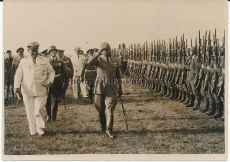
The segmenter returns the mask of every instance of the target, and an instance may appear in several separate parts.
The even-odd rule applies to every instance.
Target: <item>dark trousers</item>
[[[62,91],[62,99],[65,99],[67,88],[68,90],[68,86],[69,82],[65,80]]]
[[[51,120],[56,120],[57,113],[58,109],[58,98],[61,96],[62,92],[62,88],[50,88],[49,91],[46,105],[47,115],[51,117],[53,119]],[[51,112],[52,110],[52,114]]]

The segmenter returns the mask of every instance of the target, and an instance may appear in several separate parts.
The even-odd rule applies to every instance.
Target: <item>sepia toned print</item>
[[[3,159],[30,160],[173,160],[227,160],[227,112],[227,58],[228,44],[227,15],[227,2],[220,0],[211,0],[193,1],[189,0],[163,1],[111,1],[107,0],[91,1],[42,1],[23,1],[5,0],[4,4],[3,31],[4,78],[3,145]]]

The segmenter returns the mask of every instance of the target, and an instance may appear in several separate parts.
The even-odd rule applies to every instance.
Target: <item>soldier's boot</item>
[[[180,103],[184,102],[186,99],[186,94],[182,89],[181,93],[182,91],[182,95],[181,100],[179,100]]]
[[[194,95],[191,93],[190,92],[189,103],[185,105],[187,106],[185,107],[193,107],[194,105]]]
[[[197,94],[195,98],[193,110],[198,110],[199,109],[200,101],[200,96],[198,95]]]
[[[177,98],[176,101],[182,100],[181,99],[182,95],[182,91],[183,90],[179,89],[179,93]]]
[[[101,132],[105,132],[106,130],[106,119],[105,115],[99,115],[100,122],[101,126]]]
[[[157,90],[158,85],[156,84],[155,83],[153,91],[156,92]]]
[[[172,99],[175,100],[177,99],[178,95],[178,90],[179,92],[178,88],[175,88],[174,93],[174,95]]]
[[[107,117],[106,128],[106,133],[109,137],[110,138],[114,138],[114,136],[112,132],[113,126],[114,117],[112,115],[111,117]]]
[[[174,92],[174,87],[170,87],[170,96],[169,97],[170,99],[173,98]]]
[[[186,105],[189,103],[190,93],[189,94],[187,91],[186,95],[185,99],[186,98],[184,102],[182,103]]]
[[[170,87],[167,86],[166,89],[166,95],[163,97],[168,97],[170,94]]]
[[[223,110],[222,102],[220,101],[216,101],[216,113],[212,116],[216,119],[222,117],[222,113],[223,111],[222,108]]]
[[[167,93],[167,86],[164,85],[163,88],[163,95],[166,95]]]
[[[158,88],[156,92],[159,93],[160,93],[161,89],[161,85],[160,84],[157,86]]]
[[[209,103],[209,111],[205,113],[209,116],[212,115],[215,113],[215,104],[214,106],[213,101],[210,100]]]
[[[201,111],[203,113],[207,112],[209,110],[209,106],[207,97],[204,97],[204,99]]]
[[[224,104],[222,101],[222,115],[221,120],[224,121],[225,117]]]

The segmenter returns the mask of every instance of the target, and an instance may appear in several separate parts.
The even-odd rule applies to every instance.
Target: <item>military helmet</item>
[[[57,52],[57,48],[53,45],[52,44],[49,48],[48,46],[47,53],[49,54],[51,50],[56,50]]]
[[[225,54],[225,47],[223,46],[222,45],[219,49],[221,57],[222,56]]]

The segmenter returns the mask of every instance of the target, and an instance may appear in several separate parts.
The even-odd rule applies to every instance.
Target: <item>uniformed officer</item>
[[[112,133],[114,118],[114,110],[116,106],[117,102],[117,93],[119,98],[122,94],[121,77],[119,69],[119,64],[117,59],[113,57],[111,57],[111,49],[109,44],[105,42],[100,45],[100,52],[95,54],[88,60],[88,64],[92,66],[96,66],[97,68],[97,77],[95,83],[95,87],[94,91],[95,95],[95,106],[97,110],[99,113],[100,122],[102,129],[102,131],[106,131],[107,135],[111,138],[115,138],[114,137]]]
[[[9,99],[10,92],[13,98],[14,96],[13,82],[12,84],[11,81],[11,77],[10,79],[11,73],[11,72],[10,70],[8,74],[6,77],[7,81],[5,82],[7,83],[6,86],[7,84],[6,94],[7,98],[6,96],[7,100]],[[8,65],[10,69],[11,70],[13,60],[12,56],[12,52],[9,50],[7,50],[6,53],[9,57],[8,58]],[[11,93],[10,90],[10,85],[11,87]]]
[[[14,80],[14,90],[17,94],[20,90],[20,83],[22,88],[21,88],[26,111],[31,135],[35,135],[37,133],[41,135],[45,134],[43,130],[45,127],[45,107],[47,99],[47,89],[53,82],[55,73],[48,59],[38,56],[38,52],[39,44],[36,42],[32,42],[27,46],[29,55],[27,58],[22,58],[20,62],[19,66],[16,72]]]
[[[64,83],[63,88],[62,97],[63,101],[65,99],[66,91],[67,90],[70,79],[74,78],[73,77],[73,67],[71,59],[65,56],[64,55],[64,50],[59,49],[58,52],[59,59],[62,60],[66,70],[68,74],[69,78],[64,78]]]
[[[90,98],[88,99],[93,100],[93,93],[94,83],[96,79],[97,74],[96,67],[94,66],[89,65],[88,63],[88,59],[93,56],[94,53],[99,51],[97,50],[99,49],[94,48],[96,49],[90,49],[87,51],[88,57],[85,62],[85,65],[83,69],[82,76],[80,77],[84,78],[85,82],[83,83],[86,84],[89,88],[89,93],[88,91],[89,97]]]
[[[81,47],[77,47],[75,50],[76,55],[74,55],[71,59],[73,66],[74,70],[73,79],[73,94],[75,98],[78,98],[80,94],[81,86],[80,88],[81,79],[84,79],[82,78],[81,77],[82,73],[84,65],[85,65],[85,56],[83,56],[83,51],[79,48]]]
[[[14,77],[16,73],[16,71],[19,65],[21,60],[24,56],[24,49],[21,47],[16,50],[16,51],[18,55],[18,57],[13,59],[11,70],[11,74],[10,79],[11,79],[11,83],[14,83]],[[22,100],[22,96],[21,91],[20,92],[16,94],[18,99],[18,103],[20,103]],[[21,86],[20,89],[21,90]]]
[[[56,119],[58,108],[58,98],[61,96],[62,92],[62,87],[64,82],[64,78],[69,78],[68,74],[62,61],[56,56],[57,54],[57,49],[55,46],[51,46],[47,49],[47,53],[50,54],[50,63],[53,68],[55,72],[55,76],[53,84],[50,86],[47,101],[46,108],[48,117],[47,117],[46,121],[49,122],[52,117],[53,122],[54,121],[56,121]],[[51,103],[52,97],[54,101],[52,102],[54,103],[51,108]],[[51,112],[52,109],[52,114]]]
[[[5,100],[4,98],[4,104],[8,104],[9,102],[8,98],[7,97],[8,93],[7,92],[7,88],[8,86],[7,85],[9,81],[8,81],[10,73],[9,58],[8,60],[9,56],[10,55],[4,54],[4,96]]]

